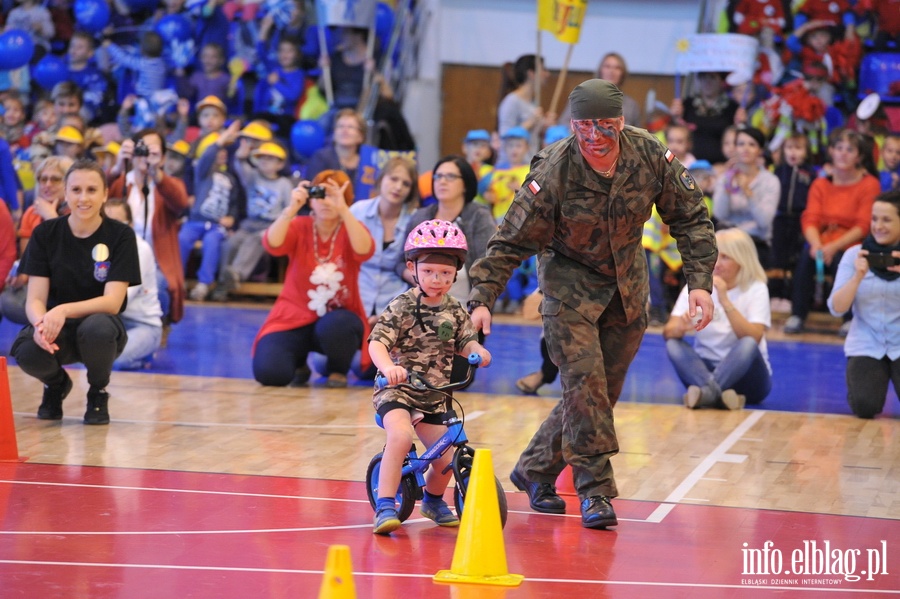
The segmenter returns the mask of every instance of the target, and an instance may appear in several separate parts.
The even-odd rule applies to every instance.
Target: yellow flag
[[[579,36],[587,5],[587,0],[538,0],[538,29],[551,32],[560,42],[574,44],[578,42]]]

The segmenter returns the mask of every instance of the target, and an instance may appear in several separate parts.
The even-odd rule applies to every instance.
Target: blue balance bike
[[[457,516],[462,517],[465,499],[475,453],[474,449],[470,447],[463,426],[463,420],[458,417],[453,407],[452,391],[466,386],[472,382],[476,369],[482,358],[474,353],[467,358],[470,364],[466,378],[462,381],[441,386],[433,386],[415,372],[409,372],[407,381],[395,386],[399,388],[405,387],[418,392],[430,390],[444,394],[446,401],[443,424],[447,426],[447,430],[432,447],[419,456],[414,443],[403,463],[400,486],[396,493],[399,521],[406,521],[412,513],[417,500],[423,499],[425,483],[424,473],[432,462],[455,446],[455,451],[451,464],[455,485],[454,499]],[[369,501],[374,511],[378,494],[378,483],[383,452],[373,456],[367,469],[366,485]],[[499,482],[495,477],[501,522],[505,526],[508,509],[506,496]],[[374,382],[379,390],[387,386],[387,379],[379,374]],[[383,428],[380,416],[376,415],[376,423]]]

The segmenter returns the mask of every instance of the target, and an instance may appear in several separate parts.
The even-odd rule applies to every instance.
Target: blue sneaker
[[[447,527],[459,527],[459,519],[450,509],[445,501],[441,500],[433,502],[431,501],[427,502],[423,501],[420,505],[420,511],[421,515],[433,521],[440,526]]]
[[[398,516],[397,510],[391,507],[389,508],[383,508],[376,511],[374,519],[374,534],[387,535],[401,526],[401,522]]]

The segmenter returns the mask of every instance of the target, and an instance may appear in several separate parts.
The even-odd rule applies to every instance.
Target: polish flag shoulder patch
[[[665,159],[667,163],[671,163],[675,157],[674,153],[670,150],[666,149],[665,155]]]
[[[528,187],[531,191],[532,193],[536,195],[537,193],[541,191],[541,187],[536,180],[532,180],[528,185]]]

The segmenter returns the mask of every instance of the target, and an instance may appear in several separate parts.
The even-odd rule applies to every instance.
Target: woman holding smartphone
[[[900,392],[900,191],[891,191],[878,196],[873,204],[870,233],[861,244],[848,249],[841,259],[828,305],[832,314],[840,316],[852,309],[854,315],[844,346],[847,363],[846,377],[848,389],[848,402],[854,414],[862,418],[872,418],[882,411],[886,400],[888,383],[892,380],[895,391]]]

